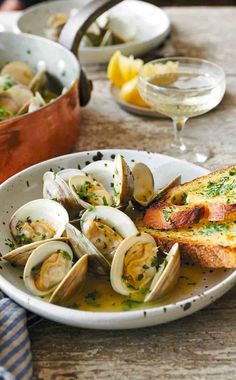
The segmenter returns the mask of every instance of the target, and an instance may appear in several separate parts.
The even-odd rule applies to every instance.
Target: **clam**
[[[18,110],[31,100],[33,97],[34,96],[30,89],[24,85],[18,84],[13,86],[8,90],[7,89],[7,93],[10,94],[17,104],[18,106]]]
[[[114,161],[106,160],[100,160],[91,163],[86,166],[82,169],[85,174],[90,176],[90,177],[94,178],[104,186],[107,191],[113,195],[114,179]]]
[[[33,75],[32,70],[30,66],[24,62],[20,61],[12,61],[4,66],[1,71],[1,75],[8,75],[13,81],[17,82],[26,86],[28,86],[33,77]]]
[[[93,206],[101,205],[112,206],[120,208],[126,206],[133,194],[133,177],[123,157],[117,154],[114,162],[106,160],[96,161],[86,166],[83,170],[73,169],[65,169],[55,174],[47,171],[44,175],[44,181],[43,194],[44,198],[55,199],[59,201],[67,210],[71,219],[76,219],[81,209],[87,209]]]
[[[78,175],[85,176],[85,173],[80,170],[76,169],[64,169],[57,173],[57,174],[50,171],[45,173],[43,179],[43,197],[47,199],[52,199],[56,200],[62,204],[67,211],[69,215],[70,219],[74,219],[78,216],[80,209],[81,211],[81,206],[78,202],[77,197],[71,190],[68,184],[69,179],[74,176]]]
[[[126,18],[119,16],[115,16],[109,15],[108,26],[108,28],[117,40],[116,43],[125,43],[130,41],[134,39],[137,31],[137,29],[132,20],[126,17]]]
[[[12,87],[12,86],[17,83],[8,75],[0,75],[0,91],[5,91]]]
[[[127,237],[138,232],[138,231],[135,225],[132,221],[126,214],[119,210],[112,207],[104,206],[97,206],[92,210],[88,210],[82,215],[81,220],[81,230],[84,235],[88,238],[103,256],[110,262],[112,261],[113,255],[115,251],[123,240]]]
[[[38,247],[40,245],[45,243],[45,240],[41,241],[39,241],[26,245],[16,248],[4,255],[4,260],[5,260],[16,266],[23,267],[24,267],[27,261],[34,249]],[[61,238],[56,238],[57,241],[67,241],[68,239],[64,237],[59,237]],[[56,240],[53,238],[51,239],[47,239],[47,243],[48,242]]]
[[[165,191],[179,184],[180,184],[181,176],[176,177],[162,188],[154,192],[154,180],[153,175],[151,171],[147,165],[143,163],[137,163],[133,166],[132,171],[134,181],[133,202],[134,206],[139,205],[137,206],[145,207],[149,206],[153,201],[158,200]]]
[[[107,46],[112,45],[113,38],[112,36],[112,32],[109,30],[107,30],[102,39],[100,43],[100,46]]]
[[[131,199],[133,194],[133,176],[123,156],[118,153],[115,157],[114,161],[104,160],[97,161],[90,164],[83,169],[84,172],[98,181],[102,184],[105,188],[113,197],[113,202],[115,207],[122,207],[126,206]]]
[[[81,291],[83,287],[85,282],[88,269],[88,258],[89,256],[85,254],[76,262],[59,285],[57,287],[53,293],[49,300],[50,303],[57,304],[61,305],[67,303],[73,296],[73,295],[77,294]]]
[[[18,244],[18,247],[4,256],[4,259],[17,265],[24,265],[33,250],[38,246],[51,239],[57,239],[62,236],[66,224],[69,220],[68,214],[64,208],[58,203],[51,200],[41,199],[37,199],[26,204],[21,207],[15,212],[10,221],[10,230],[15,242]]]
[[[69,245],[60,241],[53,241],[49,242],[46,242],[35,249],[30,256],[25,266],[23,277],[26,288],[35,295],[42,296],[49,294],[55,290],[56,288],[62,281],[71,269],[73,262],[73,253]]]
[[[105,189],[101,182],[99,182],[95,179],[90,176],[80,175],[70,177],[69,182],[69,186],[72,192],[77,198],[78,203],[84,208],[86,209],[93,205],[104,205],[111,206],[113,203],[113,198],[111,194]]]
[[[46,105],[45,101],[44,100],[40,94],[39,92],[36,92],[35,96],[34,96],[21,107],[17,114],[20,115],[25,113],[28,112],[28,113],[33,112],[37,110]]]
[[[88,255],[89,257],[90,266],[93,272],[103,275],[109,273],[110,269],[110,263],[97,249],[87,238],[84,234],[72,225],[68,223],[66,226],[67,237],[73,249],[75,255],[79,259],[85,255]]]
[[[5,91],[4,92],[0,92],[0,110],[1,110],[0,114],[1,120],[7,119],[10,117],[11,117],[16,114],[19,108],[19,105],[11,94]]]
[[[47,22],[47,26],[45,29],[45,33],[46,37],[52,40],[57,41],[58,41],[60,34],[64,26],[68,20],[68,16],[63,13],[56,13],[49,18]]]
[[[44,69],[40,69],[35,75],[30,82],[28,86],[31,91],[35,94],[35,93],[40,91],[45,85],[46,83],[46,70]]]
[[[115,157],[114,164],[114,193],[115,203],[116,207],[121,207],[127,205],[128,203],[131,199],[133,195],[134,185],[133,176],[124,158],[124,157],[119,154],[118,153]]]
[[[151,171],[148,166],[143,163],[136,163],[132,169],[132,173],[134,178],[134,186],[133,199],[140,205],[146,207],[152,200],[154,196],[154,179]]]
[[[176,283],[179,277],[180,265],[180,254],[178,244],[174,244],[162,263],[159,263],[160,253],[158,253],[158,248],[154,239],[149,235],[145,233],[138,233],[127,238],[121,243],[115,253],[112,263],[110,275],[111,285],[115,291],[123,295],[133,297],[131,296],[141,297],[146,302],[152,301],[162,297],[169,293]]]

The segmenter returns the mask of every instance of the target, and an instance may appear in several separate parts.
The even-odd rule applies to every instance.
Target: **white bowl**
[[[145,308],[136,311],[108,312],[92,312],[76,310],[53,305],[46,302],[39,298],[32,295],[27,291],[21,278],[22,272],[13,267],[0,258],[0,287],[8,296],[27,309],[43,317],[66,324],[85,328],[104,329],[121,329],[134,328],[155,325],[181,318],[193,313],[209,304],[221,296],[236,283],[236,271],[230,270],[205,271],[205,280],[198,284],[190,294],[180,297],[174,304],[167,303],[161,307]],[[16,209],[27,202],[42,196],[42,179],[44,172],[51,169],[58,170],[64,168],[83,166],[87,163],[100,159],[112,159],[116,153],[121,153],[132,168],[133,162],[145,162],[154,172],[157,187],[162,186],[175,176],[181,174],[183,182],[190,180],[196,177],[208,173],[205,169],[183,161],[176,160],[167,156],[139,151],[125,150],[105,150],[100,152],[92,151],[72,154],[46,161],[29,168],[9,179],[0,186],[0,202],[1,206],[0,217],[1,234],[0,239],[0,252],[4,254],[10,250],[6,245],[6,239],[11,237],[8,225],[11,216]]]
[[[131,55],[138,56],[147,52],[161,44],[168,34],[170,30],[170,22],[168,17],[165,12],[158,7],[141,1],[133,0],[127,0],[114,7],[109,11],[112,15],[122,14],[131,15],[133,24],[137,26],[137,34],[135,40],[131,42],[117,45],[102,47],[81,47],[79,54],[81,64],[90,64],[107,63],[116,50],[120,50],[125,55]],[[69,16],[70,10],[74,8],[79,9],[88,2],[85,0],[58,0],[44,3],[30,7],[20,16],[17,23],[18,29],[22,32],[43,36],[45,37],[45,30],[47,21],[50,16],[56,13],[61,12]]]

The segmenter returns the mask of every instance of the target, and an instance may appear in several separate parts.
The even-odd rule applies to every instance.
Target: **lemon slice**
[[[122,87],[124,84],[137,76],[140,70],[143,65],[143,61],[140,59],[136,59],[135,60],[133,56],[127,57],[122,55],[120,51],[116,51],[118,52],[115,52],[110,61],[108,65],[107,74],[108,78],[111,80],[112,84],[118,87]]]
[[[123,85],[119,94],[120,99],[121,99],[124,101],[134,105],[147,108],[149,107],[144,101],[140,95],[137,84],[138,82],[138,78],[136,75],[136,77],[132,79]]]
[[[110,80],[115,86],[120,87],[122,86],[124,82],[120,69],[120,59],[119,59],[121,54],[120,51],[116,51],[112,57],[111,58],[108,65],[107,72],[108,79],[110,79]]]

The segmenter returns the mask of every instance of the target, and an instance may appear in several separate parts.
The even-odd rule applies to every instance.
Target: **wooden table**
[[[229,380],[236,379],[236,287],[216,303],[190,317],[164,325],[150,328],[126,331],[95,331],[72,328],[47,321],[44,321],[32,328],[30,333],[33,353],[35,379],[51,380],[74,379],[139,379],[216,379]],[[215,7],[166,8],[174,28],[171,37],[158,53],[166,55],[182,55],[205,58],[220,64],[225,69],[227,76],[227,91],[223,101],[217,109],[203,116],[190,121],[186,134],[202,139],[212,147],[215,156],[206,163],[206,167],[213,169],[236,162],[236,12],[236,8],[230,7],[219,8]],[[93,98],[89,106],[83,110],[81,134],[77,146],[78,151],[101,148],[127,148],[161,152],[162,146],[172,131],[169,120],[144,119],[125,113],[111,99],[104,69],[100,67],[92,67],[87,70],[94,82]]]

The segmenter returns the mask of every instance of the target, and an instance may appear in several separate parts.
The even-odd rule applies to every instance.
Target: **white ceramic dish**
[[[27,309],[43,317],[66,324],[85,328],[104,329],[125,329],[155,325],[181,318],[193,313],[209,304],[221,296],[236,283],[236,271],[231,270],[205,271],[205,280],[196,286],[192,294],[179,299],[173,304],[167,304],[160,307],[156,307],[134,311],[116,312],[89,312],[70,309],[49,304],[35,296],[30,295],[25,288],[22,279],[18,276],[22,274],[2,259],[0,265],[0,288],[10,297]],[[112,159],[117,152],[122,153],[131,167],[134,162],[144,162],[154,171],[157,187],[162,186],[176,175],[182,174],[183,183],[208,172],[204,169],[183,161],[176,160],[167,156],[139,151],[119,150],[105,150],[100,152],[94,151],[72,154],[53,159],[36,165],[14,176],[0,186],[0,202],[1,206],[0,217],[0,226],[1,230],[0,241],[0,250],[2,254],[9,252],[4,240],[11,237],[8,226],[10,217],[18,207],[27,202],[42,196],[42,177],[44,172],[50,169],[57,170],[61,168],[83,166],[88,162],[100,159]]]
[[[114,7],[109,12],[116,15],[122,13],[128,15],[132,18],[132,23],[137,26],[137,33],[135,41],[118,45],[102,47],[82,47],[80,50],[80,62],[83,64],[90,64],[107,63],[116,50],[120,50],[125,55],[132,55],[137,56],[141,55],[162,43],[170,31],[170,22],[168,17],[164,11],[153,5],[145,2],[134,0],[127,0]],[[22,14],[18,20],[17,26],[20,31],[45,37],[44,31],[48,18],[55,13],[61,12],[69,15],[71,9],[75,8],[79,9],[87,3],[87,0],[58,0],[44,3],[31,7]]]

